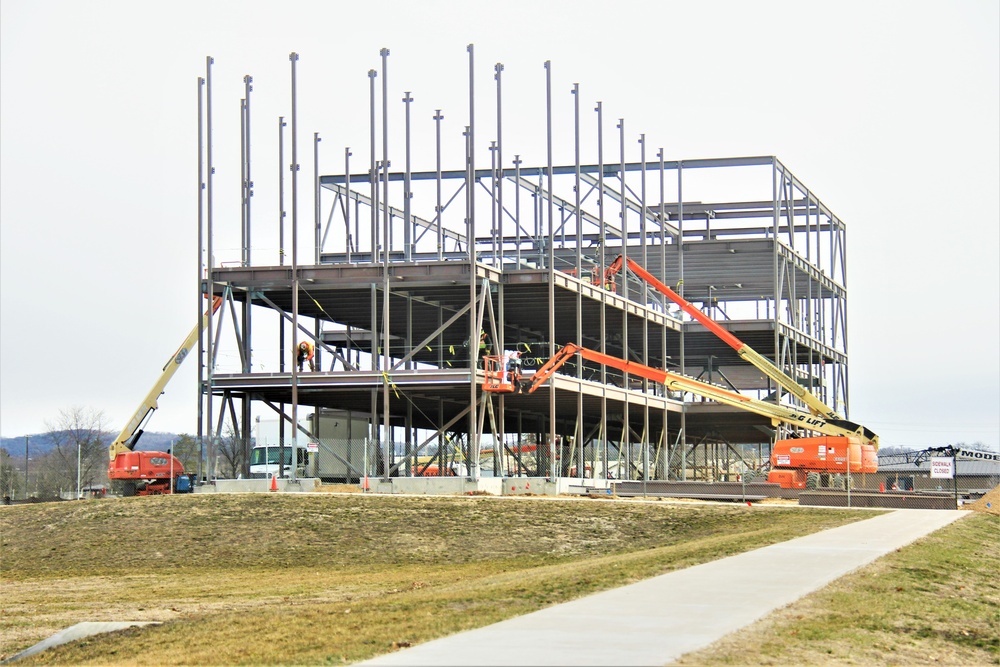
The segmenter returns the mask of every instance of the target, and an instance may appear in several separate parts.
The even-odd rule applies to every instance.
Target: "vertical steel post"
[[[314,170],[313,174],[314,198],[314,264],[319,265],[320,261],[322,240],[321,239],[321,196],[319,172],[319,144],[322,140],[318,132],[314,132],[313,153],[313,164]],[[316,354],[318,355],[320,351],[317,347]],[[317,368],[319,364],[317,360]]]
[[[646,167],[646,147],[645,134],[641,134],[638,142],[640,146],[641,181],[640,198],[640,258],[643,268],[647,268],[648,261],[647,246],[647,221],[646,198],[646,180],[647,176]],[[648,284],[643,280],[641,291],[641,297],[643,305],[648,305]],[[643,363],[648,365],[648,360],[646,357],[647,350],[644,349],[644,353]],[[644,335],[644,346],[645,344],[645,333]]]
[[[555,282],[554,249],[555,231],[553,194],[553,137],[552,116],[551,61],[545,61],[544,65],[546,72],[546,122],[547,184],[548,194],[547,198],[548,236],[547,260],[548,268],[548,310],[549,356],[554,356],[556,351],[555,310]],[[555,478],[559,476],[556,466],[556,391],[554,382],[550,382],[549,391],[549,429],[550,477]]]
[[[284,225],[286,214],[284,207],[284,133],[283,128],[287,126],[283,116],[279,116],[278,123],[279,176],[278,183],[279,192],[278,205],[279,209],[278,213],[279,235],[279,265],[283,266],[285,262],[285,249],[284,244],[285,234]],[[284,364],[284,349],[282,346],[281,363]],[[284,327],[282,324],[282,332]]]
[[[359,235],[356,227],[352,234],[351,225],[351,185],[350,158],[352,154],[349,146],[344,148],[345,159],[345,207],[345,227],[347,235],[346,250],[347,262],[351,264],[352,256],[352,252],[355,248]],[[354,221],[357,228],[357,216]]]
[[[580,100],[579,83],[574,83],[571,91],[574,101],[574,175],[576,242],[576,261],[575,266],[577,278],[583,281],[582,257],[583,247],[581,201],[581,165],[580,142]],[[584,422],[583,393],[578,390],[576,394],[577,426],[573,436],[577,452],[577,478],[585,478],[585,464],[583,435],[585,428]],[[577,344],[583,345],[583,328],[582,317],[583,301],[582,290],[578,288],[576,298],[576,318],[575,327]],[[576,376],[579,381],[583,379],[583,363],[577,365]]]
[[[665,206],[665,181],[664,162],[665,152],[662,147],[658,150],[659,168],[660,232],[660,263],[663,281],[666,282],[667,271],[666,248],[666,239],[667,217]],[[670,440],[668,436],[668,418],[669,412],[665,404],[662,417],[663,421],[663,467],[661,468],[664,480],[669,479],[669,454]],[[660,349],[662,350],[664,367],[666,368],[667,344],[667,330],[666,321],[661,327],[661,344]],[[667,298],[661,295],[661,301],[664,313],[667,313]]]
[[[207,211],[206,223],[207,247],[207,293],[210,300],[214,295],[214,281],[213,271],[214,267],[213,234],[213,183],[214,167],[212,147],[212,101],[211,68],[214,60],[210,55],[206,61],[206,127],[207,143],[206,147],[207,175],[206,203]],[[212,333],[213,329],[213,311],[210,307],[206,330],[206,361],[207,365],[206,378],[207,387],[206,410],[210,421],[213,413],[212,392],[215,356]],[[205,450],[205,475],[210,478],[214,475],[214,439],[210,431]]]
[[[405,151],[404,194],[404,258],[407,262],[412,260],[413,252],[413,233],[411,215],[411,205],[410,201],[412,197],[411,186],[411,158],[410,107],[413,100],[409,91],[406,91],[402,100],[405,105]]]
[[[780,280],[779,235],[780,218],[778,181],[779,175],[778,162],[772,158],[772,170],[772,258],[774,299],[773,325],[774,362],[779,368],[783,367],[780,338],[780,305],[782,293]],[[780,404],[784,392],[780,384],[774,383],[768,378],[768,388],[773,387],[775,402]],[[781,174],[782,182],[785,176]]]
[[[252,263],[251,210],[251,204],[253,193],[253,186],[251,166],[251,93],[253,89],[252,85],[253,77],[246,74],[244,78],[245,92],[245,114],[244,136],[245,154],[245,169],[244,173],[246,202],[245,207],[245,242],[246,246],[245,253],[245,263],[248,267]],[[249,341],[249,333],[247,337]]]
[[[377,199],[377,180],[375,121],[375,78],[377,74],[376,70],[370,68],[368,75],[370,82],[370,160],[369,172],[371,207],[371,253],[370,264],[378,264],[379,241],[378,226],[378,211],[375,203]],[[373,329],[372,348],[372,368],[376,368],[376,361],[374,337]]]
[[[846,302],[847,279],[847,251],[846,228],[838,225],[842,246],[842,284],[844,288],[843,309],[841,321],[844,359],[849,359],[849,347],[847,334],[848,328],[848,310]],[[842,410],[846,418],[850,418],[849,381],[849,370],[846,363],[837,363],[834,370],[839,369],[839,374],[842,378],[842,395],[843,401]],[[834,411],[841,407],[837,402],[841,395],[840,392],[835,392],[833,405]],[[833,338],[834,348],[836,343],[836,334]],[[831,263],[831,277],[833,277],[833,267]],[[957,467],[955,470],[957,479]]]
[[[285,262],[285,248],[284,244],[285,234],[284,226],[286,214],[284,207],[285,198],[284,193],[284,128],[286,124],[283,116],[279,116],[278,123],[279,178],[278,183],[279,195],[278,199],[279,253],[279,265],[283,266]],[[284,402],[279,405],[280,412],[279,425],[279,462],[277,471],[275,475],[280,478],[284,477],[283,463],[284,459],[285,435]],[[279,373],[285,373],[286,337],[286,327],[284,317],[279,314],[278,320],[279,330]]]
[[[957,484],[958,473],[957,464],[957,450],[952,447],[952,462],[954,499],[955,505],[955,510],[959,509],[959,500]]]
[[[243,79],[244,83],[243,130],[244,160],[243,170],[244,190],[244,248],[243,253],[245,266],[250,266],[252,262],[251,207],[253,188],[251,165],[251,107],[252,77],[246,74]],[[243,346],[246,351],[243,372],[249,374],[252,370],[252,357],[250,353],[252,336],[252,291],[248,291],[242,307],[243,333]],[[243,398],[241,407],[243,459],[242,472],[249,475],[251,406],[249,398]]]
[[[496,267],[501,265],[497,262],[498,256],[497,249],[498,245],[496,193],[497,177],[497,150],[496,141],[491,141],[489,148],[491,161],[490,170],[490,196],[491,219],[490,234],[490,247],[491,261]],[[499,349],[502,349],[502,341],[498,341]]]
[[[640,255],[643,268],[647,268],[647,244],[646,173],[645,134],[640,134],[641,187],[640,192]],[[650,437],[649,410],[649,401],[644,399],[643,408],[643,416],[644,424],[641,444],[643,452],[643,481],[649,480],[648,453]],[[644,316],[641,321],[642,327],[642,363],[649,366],[649,319]],[[643,280],[641,291],[641,300],[644,307],[648,306],[648,284]],[[641,385],[643,393],[647,393],[649,388],[649,381],[644,378]]]
[[[502,126],[502,73],[504,69],[504,64],[497,62],[494,67],[495,72],[497,103],[496,117],[497,127],[496,152],[496,163],[499,173],[495,175],[496,191],[495,205],[498,212],[496,225],[499,242],[499,249],[498,268],[503,269],[503,258],[504,236],[503,232],[504,222],[503,193],[503,179]],[[499,352],[503,351],[502,346]]]
[[[389,279],[390,267],[391,231],[388,195],[389,173],[387,115],[387,58],[390,50],[382,47],[380,54],[382,61],[382,123],[383,137],[382,141],[383,197],[383,241],[384,247],[382,325],[383,337],[382,364],[383,374],[387,373],[391,366],[389,350],[390,338],[389,330],[390,324],[390,288]],[[382,384],[383,408],[383,479],[388,483],[391,460],[391,431],[388,375],[384,375]]]
[[[292,344],[293,354],[298,355],[298,322],[299,278],[297,248],[298,178],[299,164],[297,158],[297,115],[296,82],[296,66],[299,56],[293,51],[289,57],[291,64],[291,128],[292,162],[290,166],[292,181],[291,205],[292,209],[292,238],[291,245],[293,285],[292,306]],[[298,362],[293,358],[292,371],[292,426],[290,478],[294,484],[297,478],[298,400]]]
[[[437,260],[443,261],[444,241],[442,222],[443,209],[442,206],[442,177],[441,154],[441,122],[444,117],[439,109],[437,109],[433,118],[435,122],[436,134],[436,198],[435,213],[437,244]]]
[[[204,289],[202,274],[204,238],[203,230],[204,222],[204,176],[203,109],[203,90],[206,80],[202,77],[198,77],[198,124],[197,137],[198,147],[198,216],[197,225],[198,252],[196,265],[197,289],[197,302],[196,321],[201,322],[203,315],[203,298],[202,293]],[[203,410],[205,397],[204,374],[205,353],[204,346],[205,335],[203,327],[199,333],[198,342],[197,399],[197,441],[198,445],[197,480],[202,479],[202,467],[204,456],[204,414]]]
[[[628,226],[627,196],[625,163],[625,134],[624,119],[620,118],[616,127],[619,131],[620,164],[619,169],[621,191],[620,196],[620,211],[621,237],[622,241],[621,252],[624,261],[628,256],[628,243],[629,239]],[[622,373],[624,393],[622,443],[625,449],[626,470],[628,475],[628,479],[632,479],[632,451],[630,420],[630,378],[627,372]],[[622,358],[629,360],[628,309],[627,305],[622,308]],[[621,281],[621,296],[628,301],[628,281],[627,272],[624,267],[620,273]]]
[[[597,116],[598,164],[599,171],[598,179],[599,251],[598,249],[599,277],[601,290],[600,319],[600,329],[602,333],[600,341],[600,351],[603,355],[607,353],[605,336],[607,315],[606,310],[607,306],[606,251],[606,235],[604,210],[604,173],[603,150],[603,117],[602,102],[598,101],[595,109]],[[601,407],[600,424],[604,425],[601,429],[601,441],[600,446],[603,464],[603,478],[608,479],[608,446],[607,415],[607,374],[606,365],[600,364],[600,380],[602,385],[601,396]]]
[[[385,261],[387,267],[391,243],[391,222],[388,192],[389,182],[388,136],[387,103],[387,59],[390,52],[388,48],[383,48],[379,51],[382,62],[382,157],[383,191],[382,201],[383,209],[383,221],[384,237],[383,242]]]
[[[683,299],[685,295],[684,270],[684,214],[682,173],[683,175],[683,161],[678,159],[677,164],[678,231],[679,242],[678,247],[678,266],[679,294]],[[686,422],[687,402],[682,393],[681,404],[681,421],[679,437],[681,452],[681,480],[686,480],[686,459],[687,455],[686,440]],[[682,318],[681,322],[679,342],[680,373],[686,376],[685,337],[685,330]]]
[[[248,266],[246,254],[247,252],[247,240],[246,236],[247,228],[247,190],[246,167],[246,98],[240,99],[240,146],[241,152],[240,161],[240,199],[241,221],[240,225],[241,237],[241,255],[240,260],[241,266]]]
[[[314,229],[314,266],[320,264],[322,242],[321,237],[321,200],[319,154],[319,145],[322,140],[318,132],[314,132],[313,151]],[[322,370],[322,346],[314,345],[314,367],[318,370]],[[319,317],[313,319],[313,334],[315,341],[319,342],[321,335],[321,323]],[[318,411],[314,415],[318,429]]]
[[[475,206],[475,109],[474,86],[474,45],[470,43],[466,46],[469,58],[469,124],[467,128],[467,163],[468,167],[467,186],[467,234],[470,268],[469,298],[470,308],[469,346],[470,352],[470,409],[467,444],[469,450],[466,455],[467,461],[472,460],[472,449],[479,450],[477,405],[478,391],[476,379],[476,360],[479,348],[476,343],[479,339],[476,303],[477,276]],[[475,475],[479,473],[477,468]]]
[[[515,180],[517,184],[515,191],[515,234],[516,256],[516,265],[519,270],[521,267],[521,232],[520,209],[521,180],[520,171],[521,160],[519,155],[515,155],[513,162],[515,169]]]
[[[616,127],[619,131],[620,165],[619,169],[621,190],[620,199],[620,215],[622,246],[621,252],[624,261],[628,255],[628,242],[629,238],[628,229],[627,189],[625,179],[625,136],[624,119],[620,118]],[[621,295],[628,300],[628,286],[627,273],[624,269],[620,274],[621,280]],[[623,333],[625,344],[623,358],[628,359],[628,351],[626,329]],[[628,320],[625,316],[623,323]]]

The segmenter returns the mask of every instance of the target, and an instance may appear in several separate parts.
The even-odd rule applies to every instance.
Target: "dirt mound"
[[[965,506],[964,509],[969,509],[974,511],[1000,515],[1000,485],[990,491],[974,503]]]

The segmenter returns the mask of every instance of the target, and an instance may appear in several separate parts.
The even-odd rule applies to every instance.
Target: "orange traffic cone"
[[[278,489],[276,478],[277,477],[272,475],[271,480],[270,491],[277,491]]]

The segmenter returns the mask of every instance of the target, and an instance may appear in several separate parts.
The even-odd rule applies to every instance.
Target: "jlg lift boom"
[[[877,451],[878,447],[878,436],[873,432],[858,424],[842,419],[840,415],[765,357],[740,340],[631,259],[620,256],[607,268],[608,275],[613,275],[620,271],[624,262],[628,269],[673,301],[681,308],[736,351],[739,355],[804,403],[812,414],[821,417],[826,421],[851,431],[859,431],[862,443],[869,444]]]
[[[612,275],[620,271],[624,262],[628,269],[673,301],[683,310],[736,351],[738,355],[753,365],[808,406],[811,413],[830,419],[839,419],[840,415],[808,391],[765,357],[758,353],[659,280],[630,258],[619,256],[607,269],[608,274]]]
[[[772,471],[768,479],[787,488],[805,488],[807,472],[836,473],[877,471],[877,455],[862,426],[838,419],[829,419],[792,407],[759,400],[681,375],[614,357],[573,344],[567,344],[534,373],[530,380],[519,382],[512,378],[498,383],[488,373],[483,385],[483,390],[500,393],[532,393],[574,355],[662,384],[669,390],[692,393],[727,405],[768,417],[774,425],[782,423],[821,433],[824,437],[777,440],[772,451]]]
[[[109,461],[108,475],[113,491],[122,495],[153,495],[174,492],[175,488],[174,480],[178,480],[184,473],[183,465],[171,453],[154,451],[133,451],[143,432],[141,427],[158,407],[158,398],[196,342],[202,329],[207,325],[209,310],[201,319],[163,368],[159,378],[124,428],[109,447]],[[221,297],[214,297],[210,310],[213,314],[222,303]]]

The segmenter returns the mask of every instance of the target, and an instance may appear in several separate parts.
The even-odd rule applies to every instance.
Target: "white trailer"
[[[316,477],[328,482],[344,482],[357,481],[364,476],[364,464],[372,465],[375,453],[369,437],[370,422],[369,415],[346,410],[322,409],[301,420],[296,443],[296,477]],[[250,461],[250,476],[256,478],[269,478],[279,472],[278,460],[283,460],[282,475],[287,477],[291,472],[293,437],[291,422],[285,420],[283,438],[279,419],[257,421]]]

